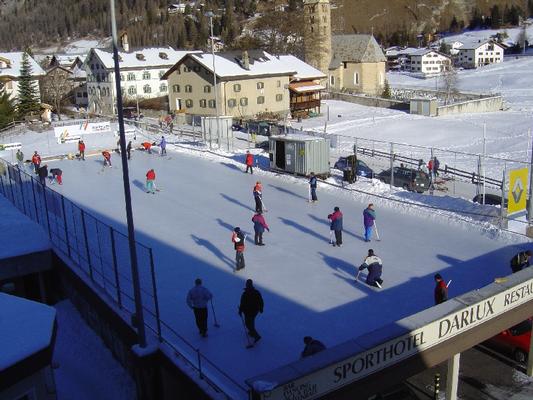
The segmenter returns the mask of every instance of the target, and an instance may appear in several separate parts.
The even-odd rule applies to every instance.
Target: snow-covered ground
[[[162,319],[217,365],[239,381],[282,365],[298,358],[304,335],[316,336],[331,346],[433,305],[433,274],[438,271],[454,282],[450,294],[454,296],[492,282],[495,277],[508,274],[508,260],[519,248],[530,247],[523,239],[507,233],[497,234],[432,211],[417,210],[323,185],[319,190],[319,204],[307,204],[307,186],[302,180],[260,171],[252,176],[243,174],[241,164],[230,158],[178,148],[166,157],[136,153],[130,163],[134,214],[138,240],[154,249],[158,290]],[[85,162],[63,160],[49,163],[64,170],[64,185],[56,189],[104,220],[125,231],[120,167],[115,156],[114,167],[102,172],[100,157],[91,157]],[[232,228],[237,225],[252,234],[253,198],[250,190],[257,179],[263,181],[267,223],[271,225],[271,233],[265,233],[266,247],[256,247],[249,239],[246,254],[247,267],[242,273],[233,273],[234,253],[230,237]],[[265,313],[258,318],[257,325],[264,339],[254,350],[246,350],[242,324],[236,312],[244,281],[253,278],[265,299]],[[214,303],[221,328],[212,328],[211,321],[208,339],[199,336],[184,298],[197,276],[203,278],[205,285],[215,294]],[[384,261],[384,288],[379,291],[354,280],[355,266],[359,265],[371,246]],[[381,241],[368,244],[362,240],[362,210],[370,200],[377,205]],[[333,248],[329,243],[329,228],[326,216],[338,205],[345,214],[344,248]],[[154,167],[161,191],[154,195],[144,193],[144,173]]]

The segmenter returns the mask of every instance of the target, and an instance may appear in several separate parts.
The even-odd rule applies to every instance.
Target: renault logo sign
[[[524,169],[510,170],[510,180],[508,198],[508,206],[507,210],[509,215],[522,211],[526,209],[526,192],[528,177],[528,168],[522,168]]]

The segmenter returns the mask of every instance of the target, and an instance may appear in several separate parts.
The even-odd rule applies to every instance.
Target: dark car
[[[430,180],[428,174],[420,170],[403,167],[394,167],[394,186],[403,188],[407,190],[414,191],[421,193],[428,190],[430,185]],[[390,183],[391,177],[391,168],[378,174],[376,177],[386,183]]]
[[[262,142],[258,142],[255,144],[255,148],[259,148],[265,151],[268,151],[269,149],[269,141],[260,141]]]
[[[374,176],[373,170],[364,162],[360,160],[357,160],[356,165],[356,175],[371,178]],[[334,164],[334,168],[343,171],[346,169],[351,169],[353,165],[354,157],[353,155],[346,157],[340,157],[336,163]]]
[[[487,344],[510,355],[519,363],[526,364],[528,357],[530,347],[532,323],[531,318],[502,332],[488,340]]]
[[[485,204],[488,205],[501,205],[501,196],[493,194],[487,194],[489,193],[485,194]],[[483,204],[483,194],[478,194],[473,198],[473,202],[481,204]],[[504,207],[508,206],[507,205],[507,199],[504,199]]]

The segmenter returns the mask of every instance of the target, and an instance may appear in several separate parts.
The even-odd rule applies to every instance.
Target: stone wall
[[[503,109],[503,98],[500,96],[491,97],[474,100],[466,101],[445,106],[441,106],[437,107],[437,116],[443,116],[452,114],[469,113],[479,113],[492,112],[499,111]]]
[[[408,111],[409,109],[409,103],[402,101],[390,99],[353,94],[342,93],[334,92],[324,93],[322,99],[330,99],[339,100],[372,107],[377,107],[394,109]]]

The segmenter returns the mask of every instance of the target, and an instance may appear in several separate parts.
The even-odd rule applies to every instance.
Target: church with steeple
[[[386,58],[381,48],[373,36],[368,34],[354,34],[332,35],[331,22],[331,7],[330,0],[304,0],[304,54],[306,62],[321,71],[328,77],[327,87],[334,91],[343,91],[373,95],[380,95],[383,91],[385,83],[385,68]]]

